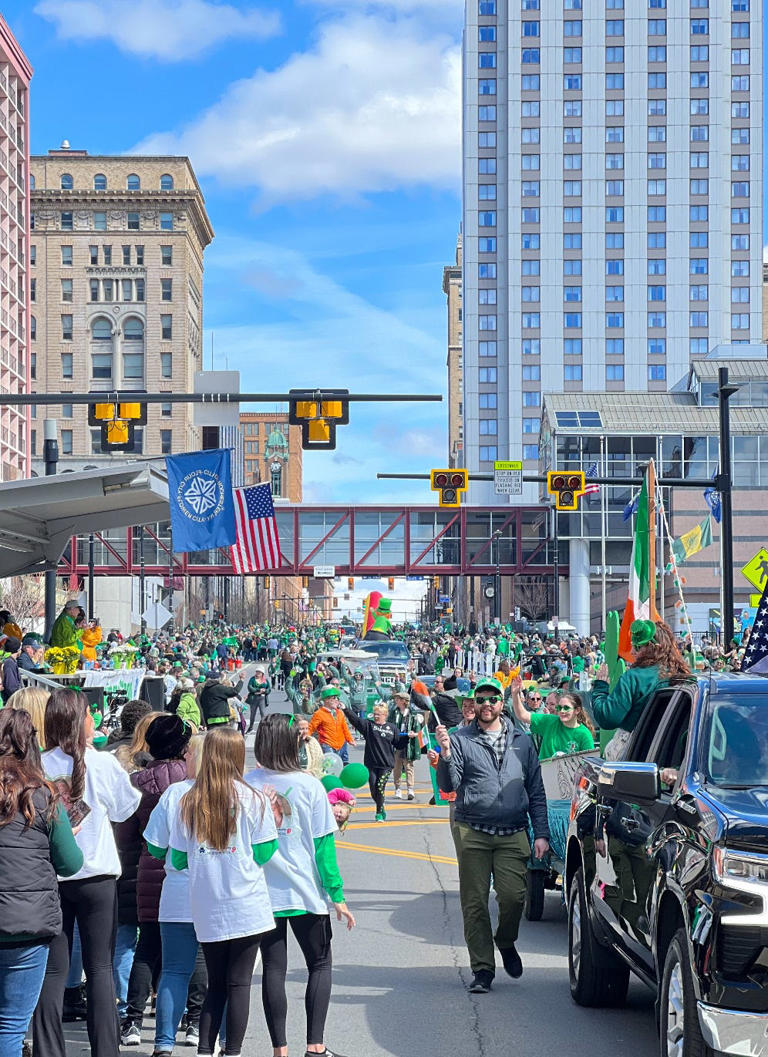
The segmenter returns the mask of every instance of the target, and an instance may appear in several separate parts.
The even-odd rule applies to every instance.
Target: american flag
[[[768,583],[766,583],[756,613],[754,623],[751,629],[743,658],[741,664],[741,671],[753,674],[768,674]],[[726,632],[723,636],[723,642],[729,645],[730,636]]]
[[[278,569],[281,563],[279,538],[270,485],[263,484],[233,490],[237,536],[236,542],[230,549],[232,563],[235,573],[239,574]]]
[[[600,487],[598,483],[590,483],[590,478],[596,478],[598,475],[597,463],[593,462],[588,468],[585,473],[585,495],[589,495],[599,493]]]

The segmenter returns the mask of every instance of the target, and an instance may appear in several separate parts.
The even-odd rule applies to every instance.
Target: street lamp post
[[[56,475],[59,454],[57,426],[57,419],[47,418],[44,422],[44,468],[45,476]],[[55,568],[46,571],[44,580],[45,630],[45,642],[50,641],[50,632],[56,616],[56,572]]]
[[[495,578],[494,607],[494,620],[501,626],[501,587],[500,564],[500,539],[502,535],[502,529],[497,529],[492,534],[492,538],[495,542]]]
[[[733,635],[733,545],[732,500],[731,445],[729,399],[740,388],[728,382],[728,367],[720,367],[718,375],[719,421],[719,464],[720,470],[716,483],[721,502],[721,567],[722,575],[721,598],[721,626],[722,642],[726,649]]]

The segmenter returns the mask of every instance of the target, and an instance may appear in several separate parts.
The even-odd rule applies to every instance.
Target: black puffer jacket
[[[150,815],[163,793],[170,785],[187,778],[186,763],[180,759],[156,761],[152,759],[145,768],[131,775],[131,783],[141,792],[141,800],[136,812],[122,826],[126,827],[125,835],[132,845],[137,841],[139,846],[138,865],[135,889],[138,922],[156,922],[158,918],[159,901],[165,873],[163,863],[150,855],[142,836]]]
[[[118,924],[138,925],[137,899],[137,880],[139,859],[142,847],[141,831],[136,822],[136,814],[126,820],[113,826],[121,865],[121,875],[117,881]],[[147,753],[141,753],[136,759],[143,769],[153,759]]]
[[[203,718],[207,724],[211,719],[230,719],[230,699],[237,697],[242,683],[235,687],[216,681],[209,681],[203,686],[200,697],[200,707]]]

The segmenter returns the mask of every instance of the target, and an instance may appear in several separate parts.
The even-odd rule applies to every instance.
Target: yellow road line
[[[406,826],[415,826],[429,824],[440,824],[444,825],[449,823],[449,818],[443,819],[429,819],[386,821],[387,828],[401,827]],[[376,828],[381,824],[376,822],[362,823],[350,823],[346,830],[352,830]]]
[[[360,845],[342,841],[337,841],[337,847],[341,847],[346,849],[367,852],[389,856],[400,857],[444,864],[456,865],[458,861],[454,858],[407,851],[402,851],[384,848],[378,846]]]

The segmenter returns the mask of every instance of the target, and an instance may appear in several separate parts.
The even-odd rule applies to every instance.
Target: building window
[[[110,320],[105,317],[98,317],[91,323],[91,367],[93,380],[111,380],[113,369],[113,351],[112,344],[113,340],[112,327]]]
[[[62,340],[69,341],[73,340],[73,316],[70,314],[65,314],[61,316],[61,324]]]
[[[70,211],[65,211],[60,213],[60,226],[61,230],[72,231],[73,229],[73,213]]]
[[[161,417],[172,417],[172,403],[163,403],[160,405],[161,409]]]
[[[161,378],[172,378],[172,354],[169,352],[161,352],[160,358],[161,360]]]
[[[169,174],[162,174],[160,180],[160,189],[164,191],[170,191],[174,189],[174,182],[173,177]]]
[[[495,357],[497,354],[497,341],[480,341],[478,344],[478,353],[479,357]]]
[[[571,364],[569,363],[564,365],[564,381],[582,381],[582,365],[579,363]]]
[[[139,213],[133,212],[129,212],[127,215],[127,226],[128,230],[140,230],[140,220]]]
[[[140,191],[140,177],[136,174],[129,174],[126,181],[126,186],[127,190],[132,191]]]
[[[481,445],[479,448],[479,460],[485,462],[495,461],[497,458],[497,445]]]
[[[94,212],[93,216],[94,224],[94,230],[100,230],[104,231],[107,230],[107,218],[105,212]]]
[[[606,364],[606,381],[624,381],[624,364]]]
[[[662,364],[650,364],[648,367],[648,377],[649,381],[662,381],[666,380],[666,365]]]
[[[531,418],[524,417],[522,421],[523,426],[522,430],[524,434],[538,434],[540,429],[540,421],[539,417]]]
[[[169,278],[165,279],[161,279],[161,300],[167,302],[172,301],[172,279]]]
[[[69,191],[73,189],[73,179],[71,174],[65,173],[60,176],[60,186],[61,190],[65,190]]]
[[[131,279],[122,279],[122,300],[125,302],[129,302],[133,300],[133,283]]]
[[[496,68],[497,62],[497,56],[495,52],[480,52],[478,58],[478,65],[480,69],[491,69]]]
[[[497,409],[497,394],[493,393],[481,393],[479,396],[479,403],[478,405],[481,410],[486,409]]]
[[[33,342],[37,337],[36,328],[37,330],[36,322],[36,318],[33,314],[30,318],[30,338]]]
[[[537,444],[529,444],[527,445],[523,445],[522,451],[524,461],[537,461],[539,457],[539,448]],[[494,453],[493,459],[495,460],[496,456]]]
[[[92,302],[98,302],[100,298],[100,284],[98,279],[91,279],[89,282],[89,300]]]
[[[103,174],[96,174],[93,179],[93,189],[97,191],[103,191],[107,189],[107,177]]]
[[[162,429],[160,432],[160,436],[161,450],[162,454],[171,454],[172,450],[172,430],[166,429]]]
[[[173,214],[169,212],[161,212],[160,217],[160,229],[166,231],[173,231],[174,229]]]
[[[69,379],[73,378],[73,357],[72,353],[62,353],[61,358],[61,366],[62,378]]]
[[[135,245],[136,264],[139,266],[144,266],[144,245]]]
[[[145,302],[145,279],[135,279],[135,298],[137,302]]]
[[[137,380],[144,378],[144,325],[142,320],[132,316],[124,322],[123,329],[124,344],[123,349],[123,375],[125,379]]]
[[[73,452],[73,431],[70,429],[61,429],[61,446],[62,454],[67,455],[71,455]]]

